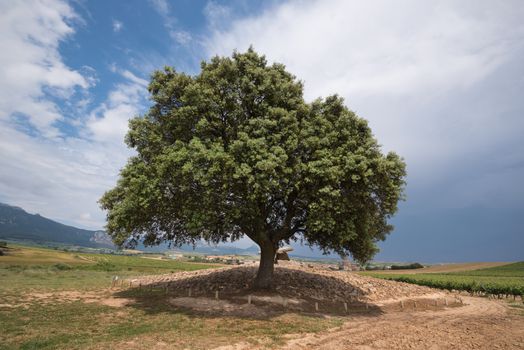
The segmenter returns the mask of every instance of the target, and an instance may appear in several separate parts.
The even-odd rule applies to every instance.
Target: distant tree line
[[[422,264],[418,263],[411,263],[413,264],[403,265],[392,265],[391,268],[393,270],[398,270],[413,269],[417,269],[425,267]]]

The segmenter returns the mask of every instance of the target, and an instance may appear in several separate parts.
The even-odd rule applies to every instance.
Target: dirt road
[[[359,350],[384,349],[524,349],[524,317],[510,310],[503,302],[490,300],[483,298],[463,297],[465,305],[438,311],[400,312],[386,313],[378,316],[362,317],[351,319],[339,328],[320,334],[311,334],[297,336],[289,340],[284,349],[355,349]]]

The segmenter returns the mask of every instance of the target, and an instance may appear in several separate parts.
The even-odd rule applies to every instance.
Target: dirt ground
[[[473,297],[437,292],[412,298],[389,300],[381,303],[370,303],[370,309],[350,310],[343,325],[325,332],[308,334],[293,334],[285,336],[285,343],[278,349],[354,349],[358,350],[393,349],[466,349],[505,349],[524,350],[524,314],[513,309],[503,300],[492,300],[482,297]],[[185,297],[167,298],[172,306],[185,308],[197,313],[212,314],[231,317],[265,318],[275,309],[275,305],[282,305],[282,298],[278,296],[270,297],[253,296],[252,304],[241,303],[233,298],[216,300],[212,297]],[[65,301],[78,300],[99,303],[117,308],[131,304],[134,301],[116,296],[113,291],[100,296],[95,293],[78,294],[71,292],[31,294],[32,298],[42,301]],[[260,349],[247,342],[242,342],[219,347],[214,350],[237,350]],[[337,317],[330,309],[326,312],[309,310],[309,314],[315,314],[319,317]],[[293,300],[289,299],[287,307],[289,312],[293,312]],[[400,300],[404,303],[401,309]]]
[[[246,305],[245,294],[235,295],[228,299],[221,294],[219,302],[210,295],[188,298],[180,294],[169,301],[172,305],[190,309],[194,312],[244,317],[266,316],[272,310],[304,312],[322,317],[335,317],[345,313],[341,302],[352,296],[344,291],[351,290],[358,295],[357,303],[348,303],[349,311],[345,316],[347,320],[341,327],[322,333],[288,335],[282,349],[355,349],[359,350],[386,349],[524,349],[524,312],[509,307],[506,301],[474,297],[391,281],[380,280],[352,273],[322,270],[315,267],[293,264],[278,267],[275,274],[283,284],[274,296],[262,296],[252,295],[254,305]],[[209,272],[200,272],[185,275],[163,276],[155,280],[142,280],[143,283],[167,283],[176,289],[177,285],[197,289],[202,282],[199,275],[206,274],[206,281],[220,280],[229,285],[243,285],[251,270],[243,268],[235,268]],[[221,350],[234,349],[252,349],[253,345],[245,342],[217,348]],[[312,306],[319,299],[320,310],[316,311]],[[484,265],[470,266],[474,268],[488,267]],[[447,265],[446,272],[454,268]],[[216,289],[210,285],[206,288]]]
[[[393,349],[418,349],[422,350],[453,349],[524,349],[524,317],[517,315],[502,302],[476,297],[464,297],[464,306],[435,310],[396,312],[387,312],[377,316],[362,316],[351,318],[340,327],[323,333],[311,334],[297,334],[288,336],[286,344],[278,348],[287,350],[306,349],[353,349],[358,350]],[[255,349],[248,343],[243,342],[219,347],[214,350],[238,350]]]
[[[504,302],[475,297],[462,297],[464,301],[464,306],[449,308],[442,310],[429,310],[417,312],[387,312],[379,316],[363,317],[349,320],[341,327],[322,334],[300,335],[289,340],[283,349],[355,349],[359,350],[378,349],[524,349],[524,317],[510,310]]]
[[[283,344],[279,345],[279,349],[353,349],[360,350],[383,349],[524,349],[524,308],[511,308],[507,301],[476,297],[397,282],[382,280],[347,272],[327,271],[309,266],[289,265],[276,268],[276,289],[270,293],[255,293],[246,288],[246,281],[252,278],[253,268],[240,267],[177,273],[168,275],[141,277],[125,283],[121,288],[88,292],[68,291],[26,294],[24,302],[37,301],[41,303],[75,301],[98,303],[117,308],[138,306],[150,298],[150,290],[172,307],[189,311],[194,314],[238,318],[268,319],[275,316],[296,313],[323,318],[340,318],[345,321],[340,327],[319,333],[285,335]],[[215,350],[232,350],[259,349],[250,342],[238,342]],[[174,344],[166,344],[163,348],[169,348]],[[516,300],[518,304],[522,305],[522,300]],[[140,289],[144,292],[132,293]],[[126,348],[134,348],[127,343]]]

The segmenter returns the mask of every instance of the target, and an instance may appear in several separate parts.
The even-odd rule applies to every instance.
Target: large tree
[[[397,211],[397,203],[403,195],[405,164],[395,153],[383,154],[366,121],[347,108],[340,97],[332,96],[309,103],[304,102],[302,84],[280,64],[268,64],[265,58],[250,49],[244,53],[235,53],[230,57],[215,57],[201,65],[201,73],[195,76],[180,73],[169,67],[153,73],[149,89],[153,103],[148,113],[130,120],[126,143],[137,151],[122,170],[116,187],[104,194],[100,201],[102,208],[107,210],[107,230],[116,244],[123,246],[134,246],[140,241],[149,246],[170,241],[173,245],[192,244],[202,239],[214,243],[237,240],[246,235],[260,246],[260,264],[254,284],[254,288],[270,288],[272,280],[275,254],[280,244],[298,239],[323,250],[351,256],[358,261],[365,262],[377,252],[376,242],[384,238],[392,229],[387,220]]]

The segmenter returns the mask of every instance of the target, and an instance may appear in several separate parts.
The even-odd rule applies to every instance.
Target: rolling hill
[[[53,243],[82,246],[87,247],[104,247],[113,248],[111,241],[107,234],[103,231],[94,231],[82,229],[62,224],[44,217],[38,214],[30,214],[21,208],[0,203],[0,239],[9,239],[29,241],[39,243]]]

